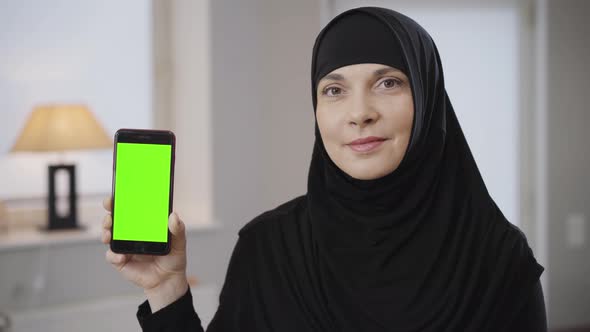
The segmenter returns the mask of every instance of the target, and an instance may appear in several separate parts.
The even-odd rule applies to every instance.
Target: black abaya
[[[299,252],[314,246],[307,235],[310,231],[310,227],[304,216],[308,213],[306,200],[301,197],[261,216],[251,223],[241,233],[231,258],[223,289],[220,298],[220,305],[206,332],[256,331],[296,332],[309,331],[371,331],[367,329],[357,330],[344,327],[339,327],[324,323],[329,316],[321,311],[321,290],[314,290],[318,281],[313,272],[314,264],[303,261]],[[201,332],[205,330],[193,306],[193,299],[190,288],[185,295],[173,303],[152,314],[147,300],[141,304],[137,312],[137,318],[144,332]],[[534,286],[524,292],[525,304],[506,325],[504,332],[547,332],[546,317],[542,290],[539,280]],[[316,319],[305,319],[306,313]],[[382,331],[400,331],[397,329],[391,328]],[[285,259],[295,255],[295,259]],[[257,288],[266,290],[258,292]]]

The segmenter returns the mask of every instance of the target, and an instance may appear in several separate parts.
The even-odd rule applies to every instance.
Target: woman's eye
[[[390,78],[383,81],[381,83],[384,87],[388,89],[393,88],[397,85],[401,85],[401,81],[400,81],[393,79]]]
[[[341,88],[335,87],[328,87],[323,90],[323,94],[329,96],[335,96],[341,94],[342,91]]]

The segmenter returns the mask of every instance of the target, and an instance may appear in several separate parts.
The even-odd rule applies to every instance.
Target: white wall
[[[311,158],[314,139],[314,116],[311,95],[311,62],[312,50],[315,38],[320,29],[318,0],[280,1],[266,1],[263,12],[266,29],[263,29],[265,46],[262,58],[264,70],[260,74],[263,85],[262,96],[264,102],[262,123],[263,127],[263,169],[264,203],[266,209],[273,208],[290,199],[307,192],[307,177]]]
[[[314,122],[310,91],[311,50],[316,34],[320,31],[319,6],[316,0],[295,1],[281,0],[261,0],[243,1],[217,0],[212,2],[212,66],[213,182],[213,198],[214,218],[231,228],[238,228],[259,214],[305,192],[307,187],[307,175],[313,142],[313,126]]]
[[[587,17],[590,12],[590,2],[583,0],[552,0],[548,2],[547,87],[547,122],[548,144],[547,148],[548,164],[548,204],[549,266],[550,272],[549,287],[551,292],[549,318],[551,327],[590,326],[590,232],[588,222],[590,215],[590,178],[587,173],[590,168],[590,138],[588,127],[590,120],[589,102],[587,88],[590,75],[590,66],[587,61],[590,57],[590,24]],[[582,222],[574,222],[576,214],[582,218]]]
[[[35,104],[41,103],[78,102],[87,103],[111,136],[120,127],[148,128],[152,126],[152,94],[151,7],[150,1],[142,0],[119,1],[115,0],[95,1],[58,0],[47,1],[25,0],[2,0],[0,4],[0,198],[16,198],[45,197],[47,189],[47,164],[59,158],[55,154],[39,155],[26,153],[18,155],[6,155]],[[82,194],[110,192],[112,152],[108,151],[97,152],[78,152],[65,154],[66,161],[75,161],[78,166],[78,191]]]
[[[164,91],[155,91],[155,107],[156,119],[160,120],[154,126],[165,129],[172,129],[176,135],[176,153],[174,203],[174,208],[188,224],[214,224],[212,213],[213,154],[212,137],[214,129],[212,123],[212,95],[211,76],[212,72],[211,47],[211,10],[209,1],[175,0],[166,2],[158,2],[155,7],[165,12],[156,14],[155,19],[161,18],[163,24],[156,26],[156,32],[167,32],[159,38],[156,34],[156,61],[155,86]]]

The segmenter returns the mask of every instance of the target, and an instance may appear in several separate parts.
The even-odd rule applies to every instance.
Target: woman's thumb
[[[185,225],[175,211],[169,216],[169,227],[171,234],[171,246],[172,250],[180,250],[185,251],[186,245]]]

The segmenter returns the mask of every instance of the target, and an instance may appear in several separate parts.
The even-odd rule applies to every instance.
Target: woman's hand
[[[176,300],[186,293],[188,286],[186,274],[186,237],[184,224],[175,212],[169,216],[168,224],[171,234],[171,249],[169,254],[164,256],[129,254],[118,254],[111,251],[110,246],[106,253],[106,260],[123,275],[125,279],[144,289],[152,311],[155,312]],[[103,205],[107,213],[103,220],[102,242],[110,245],[112,226],[112,198],[108,197],[103,200]]]

